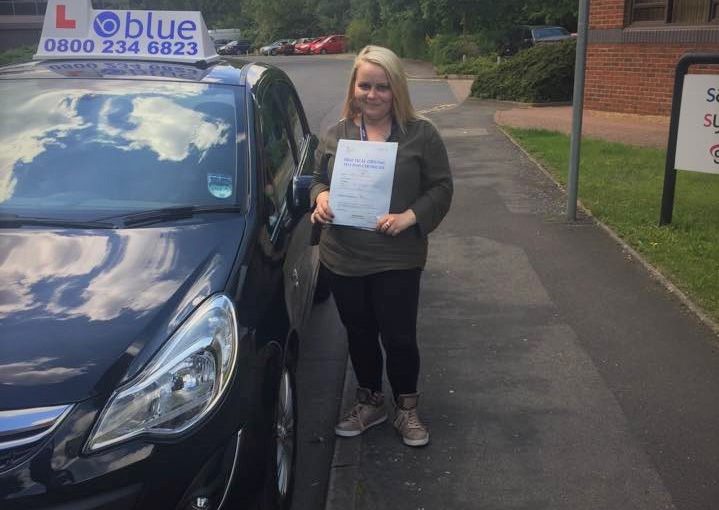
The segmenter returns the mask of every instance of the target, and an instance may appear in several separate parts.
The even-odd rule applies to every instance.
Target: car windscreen
[[[169,207],[234,205],[244,179],[243,162],[238,160],[237,144],[245,128],[238,129],[235,94],[232,87],[212,84],[148,81],[65,79],[0,80],[0,147],[0,212],[51,215],[109,211],[128,212]]]
[[[535,39],[543,39],[548,38],[561,37],[569,35],[569,32],[565,29],[561,27],[548,27],[542,28],[534,29],[534,35]]]

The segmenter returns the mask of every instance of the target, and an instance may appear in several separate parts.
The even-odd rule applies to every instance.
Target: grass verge
[[[673,220],[670,226],[658,227],[666,152],[659,149],[643,148],[585,138],[582,143],[579,179],[579,197],[592,214],[611,228],[705,310],[710,317],[719,322],[719,175],[685,172],[678,172]],[[558,181],[565,185],[569,158],[569,136],[549,131],[507,128],[508,132],[530,153],[550,171]]]

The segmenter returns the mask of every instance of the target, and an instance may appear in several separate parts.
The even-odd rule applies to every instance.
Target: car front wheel
[[[271,439],[267,453],[267,473],[261,510],[288,510],[291,506],[294,481],[297,447],[297,407],[295,377],[293,364],[289,360],[284,363],[276,389]]]

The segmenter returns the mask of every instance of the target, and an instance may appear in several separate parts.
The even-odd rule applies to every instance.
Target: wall
[[[590,23],[585,96],[585,107],[589,109],[652,115],[670,115],[676,63],[685,52],[710,52],[719,54],[719,25],[697,26],[677,26],[667,25],[624,28],[625,0],[593,0],[590,6]],[[712,71],[719,75],[719,66]]]

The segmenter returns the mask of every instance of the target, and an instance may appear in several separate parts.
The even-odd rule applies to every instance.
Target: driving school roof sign
[[[44,21],[43,30],[35,59],[67,59],[90,58],[115,59],[158,60],[172,62],[189,62],[210,61],[218,58],[200,12],[178,11],[98,10],[92,8],[91,0],[49,0]]]

